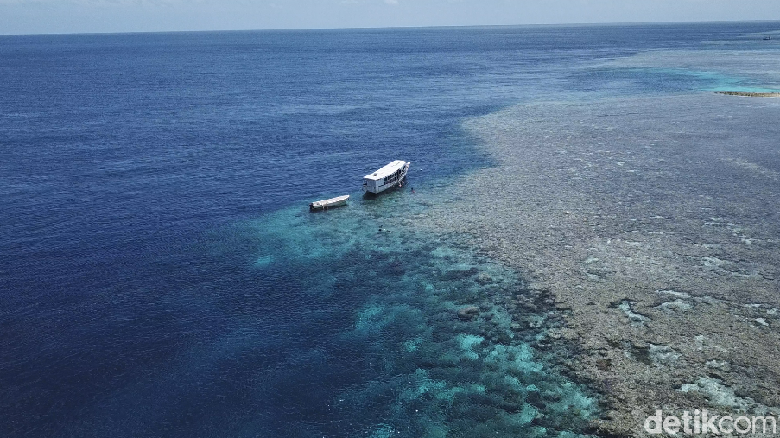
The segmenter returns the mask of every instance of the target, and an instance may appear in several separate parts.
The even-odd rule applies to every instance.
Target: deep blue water
[[[375,202],[355,200],[352,207],[325,215],[305,214],[306,202],[348,192],[357,195],[361,176],[395,158],[413,162],[410,183],[435,202],[435,188],[462,173],[491,163],[459,128],[462,121],[518,102],[599,98],[614,95],[681,93],[721,88],[776,88],[780,85],[726,72],[615,66],[613,60],[661,50],[730,51],[768,50],[757,34],[780,28],[778,23],[192,33],[0,37],[0,386],[0,433],[4,436],[247,436],[276,437],[363,436],[529,436],[584,431],[584,421],[598,415],[597,396],[568,381],[541,357],[534,360],[519,340],[501,340],[503,332],[471,333],[453,315],[451,306],[523,289],[521,278],[449,241],[437,241],[423,234],[377,234],[388,209],[409,209],[408,192],[397,192]],[[577,405],[576,419],[535,419],[562,399]],[[488,356],[510,358],[490,364],[475,361],[473,347],[490,342]],[[493,273],[487,288],[473,276],[476,270]],[[502,381],[485,381],[514,372],[523,384]]]

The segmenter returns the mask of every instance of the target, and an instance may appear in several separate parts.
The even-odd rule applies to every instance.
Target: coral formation
[[[777,141],[780,135],[780,109],[773,101],[729,100],[707,93],[677,96],[612,99],[579,103],[555,102],[520,105],[467,122],[465,126],[494,158],[496,167],[477,171],[442,191],[451,202],[439,204],[415,220],[418,226],[459,236],[491,257],[519,270],[530,282],[530,289],[544,291],[566,322],[562,329],[581,349],[581,354],[568,363],[577,374],[600,388],[609,406],[603,418],[594,424],[600,434],[641,436],[643,420],[657,409],[680,411],[701,408],[728,413],[735,408],[780,413],[779,309],[780,305],[780,180],[775,177],[780,169]]]

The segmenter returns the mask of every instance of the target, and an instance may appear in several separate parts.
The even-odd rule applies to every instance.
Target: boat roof
[[[386,177],[391,175],[404,166],[406,162],[401,160],[397,160],[390,163],[379,169],[373,173],[366,176],[363,178],[373,180],[378,180]]]

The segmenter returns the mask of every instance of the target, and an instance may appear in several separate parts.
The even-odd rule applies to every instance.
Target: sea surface
[[[566,375],[563,350],[541,348],[555,317],[541,306],[520,323],[496,302],[527,293],[525,278],[474,251],[457,238],[415,229],[414,218],[432,204],[449,202],[436,191],[471,170],[491,166],[490,160],[462,127],[462,122],[515,104],[539,101],[580,102],[618,96],[657,96],[725,90],[778,91],[780,73],[764,68],[779,55],[779,22],[182,33],[0,37],[0,435],[7,437],[447,437],[573,436],[588,434],[588,423],[603,413],[596,391]],[[396,158],[413,162],[406,187],[376,198],[361,197],[361,177]],[[353,195],[349,207],[318,214],[307,213],[308,202],[345,193]],[[468,305],[480,305],[480,321],[461,321],[456,311]]]

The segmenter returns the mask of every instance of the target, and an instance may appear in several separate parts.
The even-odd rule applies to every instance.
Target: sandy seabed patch
[[[599,434],[641,436],[644,419],[659,409],[670,412],[707,408],[716,413],[748,412],[780,414],[780,284],[780,118],[780,105],[774,100],[732,99],[727,96],[703,93],[681,96],[599,100],[595,102],[555,102],[521,105],[468,121],[465,125],[493,158],[497,166],[476,171],[445,189],[447,201],[414,218],[415,224],[442,233],[457,233],[490,256],[518,270],[531,281],[530,288],[548,292],[567,322],[559,337],[579,346],[580,353],[568,364],[576,374],[599,388],[607,403],[605,416],[594,425]]]

